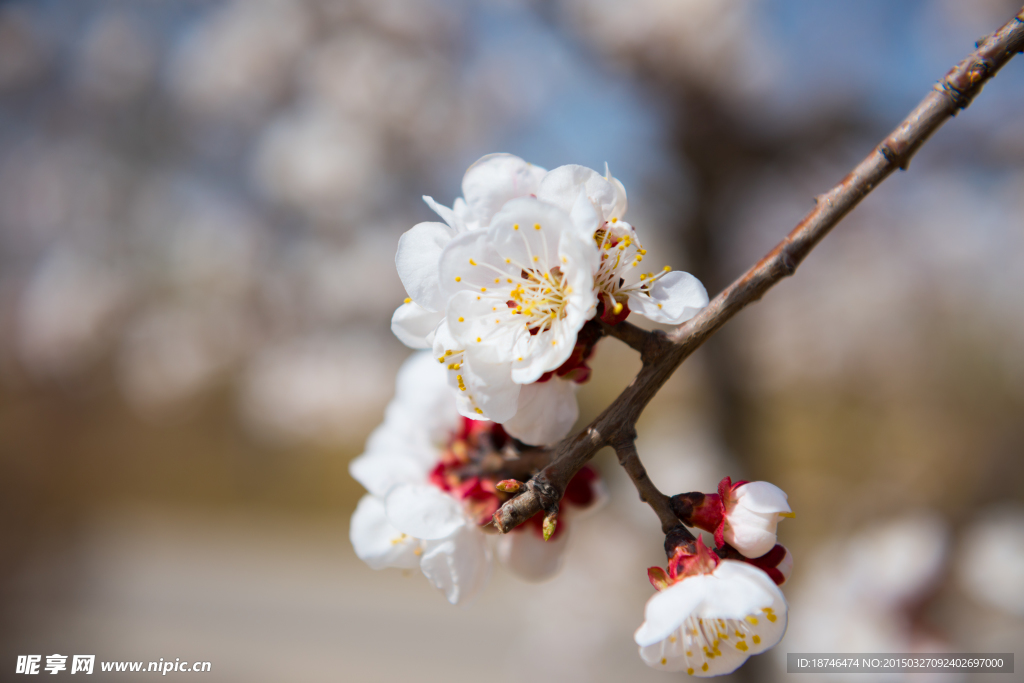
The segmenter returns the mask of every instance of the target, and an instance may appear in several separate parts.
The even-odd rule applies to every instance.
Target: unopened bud
[[[508,479],[497,482],[494,487],[499,491],[507,493],[515,493],[519,491],[522,485],[520,481],[513,479]]]
[[[543,520],[543,524],[542,528],[543,532],[543,537],[545,541],[549,540],[555,532],[557,523],[557,512],[553,512],[546,515]]]

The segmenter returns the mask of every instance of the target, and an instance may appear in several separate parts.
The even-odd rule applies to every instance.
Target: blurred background
[[[526,669],[569,680],[666,680],[640,662],[631,639],[651,591],[643,569],[664,562],[657,522],[606,452],[595,460],[613,491],[610,505],[575,528],[564,572],[540,587],[518,583],[498,567],[485,596],[469,609],[452,608],[418,575],[372,571],[353,556],[347,520],[363,490],[346,473],[393,392],[394,373],[409,352],[389,334],[389,316],[405,295],[392,261],[400,233],[433,215],[419,199],[425,193],[450,206],[466,167],[485,152],[507,151],[549,168],[568,163],[611,169],[630,191],[629,216],[653,254],[699,276],[713,295],[767,251],[926,94],[934,81],[1020,8],[1013,0],[631,0],[145,0],[12,0],[0,3],[0,677],[10,678],[16,654],[96,654],[98,660],[211,660],[210,681],[519,680]],[[1024,81],[1024,59],[1013,60],[976,101],[835,230],[792,277],[730,323],[678,371],[641,420],[639,449],[655,482],[667,493],[713,489],[721,477],[771,480],[788,492],[797,517],[781,525],[780,538],[795,554],[789,633],[774,653],[752,659],[732,680],[782,680],[790,652],[1024,652]],[[605,339],[580,397],[586,422],[621,390],[640,366],[633,352]]]

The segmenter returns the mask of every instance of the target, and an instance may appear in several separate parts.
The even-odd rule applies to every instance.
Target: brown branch
[[[681,522],[672,510],[670,498],[657,489],[653,482],[649,477],[638,455],[635,445],[635,434],[619,433],[611,444],[615,450],[620,464],[630,477],[639,494],[642,501],[647,503],[658,516],[661,522],[663,532],[667,534],[671,530],[676,527],[681,526]]]
[[[622,322],[616,325],[600,322],[603,334],[615,337],[640,353],[642,358],[646,359],[658,353],[663,348],[671,344],[665,334],[659,331],[647,331],[628,322]]]
[[[906,169],[914,153],[944,122],[969,105],[984,85],[1013,56],[1024,49],[1024,7],[1017,16],[992,35],[979,42],[977,49],[951,70],[881,144],[834,188],[816,199],[816,207],[774,249],[715,298],[701,313],[668,335],[670,343],[648,351],[649,343],[642,346],[644,365],[635,379],[583,432],[556,445],[551,463],[535,476],[526,492],[510,500],[494,514],[495,526],[502,532],[507,532],[542,509],[556,505],[571,477],[601,448],[633,433],[636,419],[677,367],[735,314],[762,297],[764,293],[783,278],[793,274],[798,265],[826,234],[880,183],[897,169]],[[619,338],[635,340],[639,337],[630,329]]]

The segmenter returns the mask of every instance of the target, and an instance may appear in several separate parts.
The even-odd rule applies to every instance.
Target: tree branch
[[[918,106],[860,163],[838,185],[816,199],[816,206],[773,250],[717,296],[702,312],[667,336],[668,344],[640,344],[645,363],[636,378],[582,433],[559,442],[550,463],[530,481],[536,485],[506,503],[494,515],[495,526],[502,532],[507,532],[543,508],[552,506],[551,496],[560,497],[571,477],[602,447],[616,443],[633,434],[636,419],[677,367],[741,309],[758,300],[781,279],[790,275],[825,235],[880,183],[897,169],[906,169],[914,153],[944,122],[969,105],[984,85],[1013,56],[1024,49],[1024,7],[1017,16],[992,35],[979,42],[977,49],[944,76]],[[619,334],[608,331],[634,347],[640,337],[631,327]]]
[[[672,529],[682,524],[672,510],[670,498],[658,490],[648,475],[638,455],[635,445],[635,434],[623,433],[615,438],[611,445],[615,450],[620,464],[630,477],[640,496],[641,500],[647,503],[659,517],[662,525],[662,531],[666,534]]]
[[[659,331],[648,331],[624,321],[616,325],[611,325],[602,321],[601,326],[602,331],[605,335],[615,337],[640,353],[642,359],[646,360],[655,355],[663,348],[671,343],[667,338],[665,334]]]

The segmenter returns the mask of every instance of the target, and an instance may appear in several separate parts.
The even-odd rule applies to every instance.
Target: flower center
[[[523,269],[519,279],[509,294],[510,298],[507,303],[515,315],[522,316],[523,323],[532,335],[546,331],[552,327],[555,321],[565,317],[565,312],[571,288],[567,283],[564,273],[557,266],[546,272],[533,269]]]
[[[493,481],[468,472],[472,471],[474,465],[479,465],[489,456],[496,456],[508,438],[501,426],[492,422],[463,418],[460,429],[452,434],[444,448],[439,462],[429,476],[430,482],[461,501],[467,513],[481,525],[487,524],[504,499],[496,490]]]

